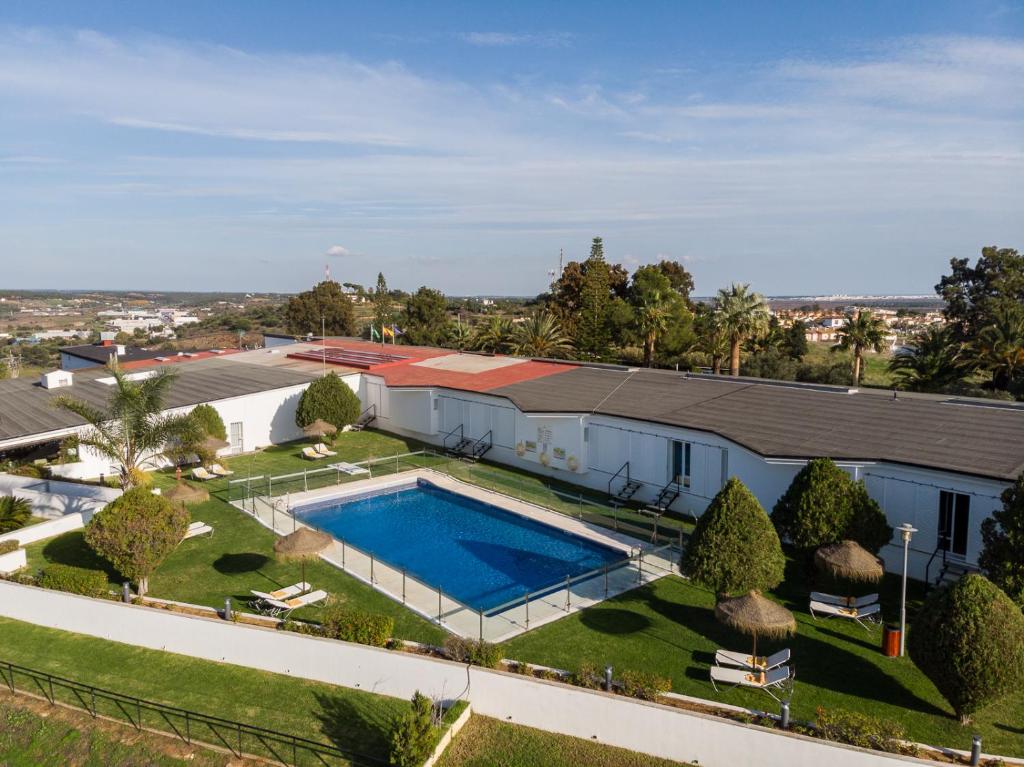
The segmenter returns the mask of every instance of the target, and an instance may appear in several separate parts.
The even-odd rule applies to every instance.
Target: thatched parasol
[[[218,450],[231,446],[229,442],[218,438],[214,436],[209,436],[201,443],[201,447],[206,450],[215,455]]]
[[[864,582],[877,582],[884,576],[884,564],[882,560],[869,552],[853,540],[844,540],[838,543],[830,544],[820,547],[815,553],[814,560],[818,568],[835,577],[849,581]]]
[[[193,486],[179,480],[175,486],[161,495],[169,501],[184,504],[199,503],[207,501],[210,497],[208,492],[204,489]]]
[[[304,434],[308,437],[322,437],[326,435],[334,434],[338,431],[334,425],[321,419],[317,419],[303,428]]]
[[[333,544],[334,540],[330,535],[307,527],[301,527],[293,532],[276,540],[273,547],[276,556],[283,560],[302,560],[302,582],[305,583],[305,568],[307,560],[314,559]]]
[[[757,638],[761,636],[778,639],[795,633],[796,627],[795,618],[791,612],[775,602],[764,597],[760,592],[752,590],[745,595],[720,601],[715,608],[715,616],[723,624],[740,632],[753,636],[753,646],[752,657],[756,658]]]

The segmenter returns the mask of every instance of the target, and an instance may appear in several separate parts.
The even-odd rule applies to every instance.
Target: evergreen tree
[[[785,330],[782,343],[782,349],[792,360],[801,360],[809,351],[809,343],[806,338],[807,324],[801,320],[796,320]]]
[[[331,424],[339,430],[356,422],[360,414],[361,404],[355,392],[333,371],[310,384],[302,394],[296,409],[295,420],[297,426],[304,427],[319,419]]]
[[[594,237],[592,244],[591,253],[584,265],[584,277],[581,291],[579,312],[576,330],[575,344],[577,349],[582,355],[594,359],[603,359],[608,355],[610,344],[610,332],[608,326],[607,312],[610,300],[610,279],[609,268],[604,258],[602,238]]]
[[[982,522],[981,529],[983,545],[978,564],[988,577],[1024,609],[1024,474],[1020,474],[1014,485],[1004,491],[1001,497],[1003,507]]]
[[[288,332],[298,335],[313,334],[319,335],[322,331],[329,335],[352,335],[355,331],[354,311],[351,300],[346,296],[338,282],[325,280],[310,290],[297,294],[289,299],[285,310]]]
[[[447,312],[447,300],[441,292],[424,286],[407,298],[402,316],[402,330],[408,342],[414,345],[440,346],[448,339],[450,323]]]
[[[382,272],[379,272],[377,280],[376,287],[374,291],[372,299],[373,311],[373,324],[378,333],[382,333],[384,327],[392,324],[393,315],[392,310],[391,298],[386,281]]]

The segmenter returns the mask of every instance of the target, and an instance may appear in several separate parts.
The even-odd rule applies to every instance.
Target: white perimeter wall
[[[862,750],[796,735],[784,734],[668,707],[427,657],[231,623],[175,614],[166,611],[82,597],[0,581],[0,614],[9,618],[129,644],[248,667],[408,699],[416,690],[444,700],[467,699],[481,715],[685,762],[696,761],[707,767],[729,767],[755,763],[768,767],[880,767],[922,761]]]

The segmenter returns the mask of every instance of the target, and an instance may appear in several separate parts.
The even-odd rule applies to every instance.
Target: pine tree
[[[377,331],[383,333],[382,328],[392,323],[392,318],[391,299],[386,280],[382,272],[378,274],[377,282],[372,301],[373,305],[373,324]]]
[[[575,338],[577,350],[584,356],[600,360],[608,355],[610,343],[610,333],[607,320],[607,312],[610,299],[610,277],[609,268],[604,256],[602,238],[594,237],[590,255],[583,265],[584,279],[581,294],[581,303]]]

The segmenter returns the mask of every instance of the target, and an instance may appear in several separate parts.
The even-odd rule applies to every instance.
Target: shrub
[[[227,440],[227,433],[225,425],[219,413],[213,406],[204,403],[196,406],[190,413],[190,417],[200,429],[204,435],[222,440]]]
[[[188,527],[191,514],[181,505],[172,504],[161,496],[153,495],[147,488],[132,488],[109,504],[90,521],[85,530],[85,540],[97,553],[107,559],[123,576],[137,583],[139,596],[143,596],[147,590],[149,577],[164,559],[181,541]]]
[[[895,721],[873,717],[865,714],[836,709],[831,711],[820,707],[816,711],[816,720],[817,734],[824,739],[860,747],[902,754],[903,748],[901,742],[906,736],[905,730]]]
[[[0,543],[0,555],[10,553],[16,550],[21,546],[18,540],[6,540],[1,542]]]
[[[330,602],[324,609],[322,619],[323,635],[331,638],[378,647],[385,647],[393,634],[394,624],[393,618],[346,606],[338,602]]]
[[[1020,475],[1014,485],[1004,491],[1001,497],[1003,506],[982,522],[981,531],[983,546],[979,559],[979,565],[988,577],[1020,606],[1024,609],[1024,474]]]
[[[333,372],[314,381],[303,393],[296,410],[295,422],[298,427],[305,427],[319,418],[340,429],[355,422],[360,415],[361,405],[357,395]]]
[[[738,478],[731,478],[716,496],[698,521],[687,549],[682,569],[694,580],[720,594],[772,589],[783,581],[785,561],[778,536],[769,518],[756,498]]]
[[[21,528],[31,518],[32,505],[27,499],[14,496],[2,496],[0,500],[0,534]]]
[[[626,670],[622,673],[619,682],[623,695],[649,701],[654,701],[671,689],[671,680],[648,672]]]
[[[582,661],[574,672],[571,680],[574,685],[589,689],[601,689],[603,678],[596,665],[588,661]]]
[[[932,592],[919,613],[907,640],[910,657],[932,681],[951,705],[963,724],[969,723],[972,715],[1003,696],[1024,682],[1024,613],[998,587],[982,575],[968,574],[949,587]]]
[[[867,550],[875,554],[891,541],[894,532],[879,504],[869,496],[863,481],[853,482],[850,490],[852,510],[850,522],[843,538],[856,541]]]
[[[444,650],[448,657],[456,661],[489,668],[497,668],[502,659],[503,649],[501,645],[492,644],[482,640],[465,639],[454,635],[446,638],[444,644]]]
[[[38,585],[44,588],[56,590],[93,597],[108,596],[109,588],[106,574],[101,571],[58,564],[51,564],[44,568],[38,580]]]
[[[418,691],[413,694],[410,710],[394,722],[391,730],[389,763],[397,767],[420,767],[431,753],[436,741],[434,707],[431,700]]]
[[[531,669],[527,662],[519,660],[515,660],[510,662],[508,669],[510,671],[522,675],[531,675]]]
[[[45,467],[38,466],[31,464],[23,464],[7,470],[7,473],[18,476],[32,478],[46,478],[48,473]]]

